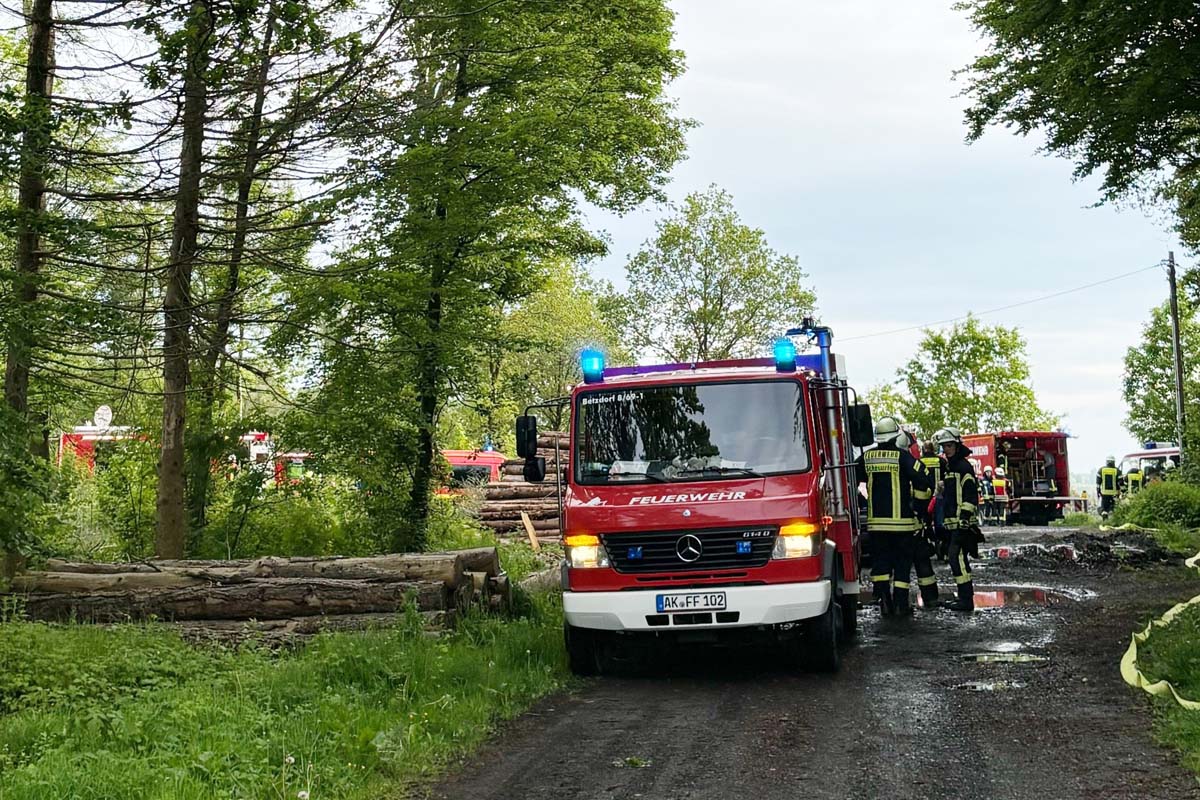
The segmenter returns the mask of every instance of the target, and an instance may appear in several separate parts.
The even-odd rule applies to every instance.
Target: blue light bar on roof
[[[605,358],[602,352],[592,348],[588,348],[583,350],[580,354],[580,362],[585,384],[589,384],[601,382],[603,378]]]

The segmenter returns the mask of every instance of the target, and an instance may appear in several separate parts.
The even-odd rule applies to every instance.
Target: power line
[[[840,341],[845,342],[892,335],[960,322],[972,316],[982,316],[1041,302],[1106,284],[1146,272],[1162,268],[1162,261],[1153,265],[1117,275],[1098,281],[1014,303],[981,311],[973,311],[958,317],[886,331],[847,337],[842,337]]]

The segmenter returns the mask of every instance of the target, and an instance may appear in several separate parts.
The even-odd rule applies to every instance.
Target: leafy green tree
[[[321,388],[332,394],[374,395],[363,408],[406,402],[405,423],[415,427],[408,510],[394,519],[394,547],[422,547],[435,468],[437,421],[454,387],[472,380],[481,351],[474,344],[498,328],[501,311],[536,290],[544,263],[602,253],[603,242],[584,228],[578,209],[580,199],[621,212],[660,192],[668,171],[682,153],[685,123],[676,118],[664,86],[682,70],[681,53],[671,48],[672,14],[663,0],[497,2],[483,5],[465,0],[424,0],[404,6],[410,21],[394,61],[397,75],[377,87],[377,107],[347,148],[356,155],[345,175],[353,194],[341,199],[340,212],[355,218],[356,241],[342,255],[334,278],[297,298],[327,336],[322,361],[331,371],[320,376]],[[365,375],[352,388],[332,381],[344,360],[360,361],[350,349],[389,354],[390,364]],[[411,448],[389,442],[385,448],[399,455]]]
[[[1128,408],[1124,426],[1139,440],[1171,441],[1177,439],[1173,346],[1169,304],[1165,303],[1152,310],[1150,319],[1144,327],[1140,343],[1128,348],[1124,363],[1123,391]],[[1180,307],[1183,350],[1185,413],[1189,423],[1188,441],[1200,441],[1200,404],[1196,403],[1200,395],[1200,321],[1197,317],[1195,305],[1189,299],[1181,298]]]
[[[885,416],[898,417],[905,421],[906,400],[904,396],[897,388],[895,384],[885,383],[870,387],[863,395],[863,399],[870,407],[873,420],[878,420]]]
[[[728,193],[716,187],[689,195],[676,215],[658,223],[657,236],[632,257],[625,268],[629,287],[623,306],[624,332],[633,350],[672,362],[720,359],[762,354],[769,341],[814,312],[815,294],[801,285],[805,277],[794,256],[781,255],[769,247],[764,231],[743,224]]]
[[[913,425],[925,436],[943,427],[954,426],[964,433],[1009,429],[1048,430],[1059,423],[1059,417],[1041,409],[1031,385],[1025,341],[1016,328],[983,325],[972,316],[964,322],[957,323],[947,332],[926,330],[914,357],[898,373],[897,385],[903,389],[899,411],[904,420]]]
[[[967,113],[970,139],[978,139],[996,122],[1025,135],[1038,131],[1046,135],[1046,151],[1074,160],[1078,177],[1103,172],[1103,196],[1109,201],[1165,181],[1162,193],[1177,206],[1181,232],[1193,247],[1200,245],[1200,134],[1196,124],[1200,103],[1195,87],[1200,78],[1200,21],[1194,1],[1168,0],[1164,2],[1005,0],[966,0],[958,4],[989,43],[987,51],[961,72],[968,80],[966,94],[974,103]]]

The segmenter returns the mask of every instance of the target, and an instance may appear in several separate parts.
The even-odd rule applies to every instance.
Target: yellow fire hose
[[[1187,601],[1176,605],[1156,620],[1151,621],[1142,632],[1132,634],[1130,645],[1121,660],[1120,669],[1122,677],[1130,686],[1142,689],[1152,695],[1169,695],[1182,707],[1189,710],[1200,710],[1200,701],[1189,700],[1180,696],[1176,689],[1167,680],[1151,681],[1141,672],[1137,665],[1138,645],[1147,641],[1154,627],[1162,627],[1167,625],[1180,613],[1189,606],[1200,604],[1200,594]],[[1200,570],[1200,553],[1184,562],[1190,568]]]

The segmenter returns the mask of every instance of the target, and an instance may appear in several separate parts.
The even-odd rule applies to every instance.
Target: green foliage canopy
[[[1046,151],[1074,160],[1077,177],[1102,171],[1104,199],[1112,200],[1135,191],[1145,185],[1167,183],[1164,194],[1177,204],[1181,230],[1193,247],[1200,244],[1200,95],[1195,88],[1200,78],[1200,15],[1191,1],[1131,2],[1124,0],[966,0],[958,4],[989,43],[988,50],[961,73],[967,80],[966,95],[974,102],[966,114],[971,139],[979,139],[989,125],[999,123],[1025,136],[1038,130],[1046,135]]]
[[[916,355],[898,373],[898,383],[903,389],[898,404],[902,418],[927,436],[942,427],[953,426],[965,433],[1011,429],[1037,430],[1053,428],[1060,418],[1042,409],[1031,386],[1025,341],[1016,328],[983,325],[973,316],[965,321],[956,324],[948,331],[925,331]],[[876,393],[876,396],[895,404],[897,395]]]
[[[1144,327],[1140,342],[1127,349],[1124,362],[1123,391],[1128,410],[1124,425],[1138,440],[1172,441],[1177,439],[1173,350],[1169,304],[1165,303],[1152,310],[1150,319]],[[1200,394],[1200,326],[1193,303],[1181,296],[1180,306],[1183,353],[1185,412],[1191,423],[1189,440],[1196,441],[1200,430],[1200,407],[1196,404]]]
[[[632,257],[625,268],[629,286],[622,310],[625,336],[634,350],[671,362],[718,359],[761,355],[769,341],[814,312],[815,294],[800,283],[806,277],[794,256],[779,254],[767,245],[765,232],[742,223],[729,194],[715,186],[687,197],[676,215],[658,223],[657,236]]]

